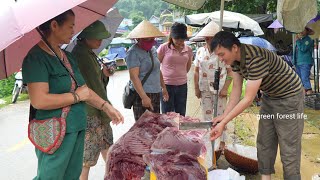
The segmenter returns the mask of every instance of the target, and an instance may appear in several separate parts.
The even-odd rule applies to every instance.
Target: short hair
[[[210,45],[210,49],[212,52],[219,46],[221,46],[227,49],[231,50],[233,45],[236,44],[234,45],[240,46],[241,44],[239,40],[233,33],[225,31],[221,31],[216,34],[215,35],[212,40]]]

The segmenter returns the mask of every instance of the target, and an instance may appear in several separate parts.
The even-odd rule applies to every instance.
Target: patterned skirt
[[[88,167],[95,166],[99,157],[101,151],[103,150],[107,150],[113,143],[113,138],[112,129],[109,123],[102,123],[102,120],[96,116],[87,116],[87,127],[85,137],[84,153],[83,162],[83,166]]]

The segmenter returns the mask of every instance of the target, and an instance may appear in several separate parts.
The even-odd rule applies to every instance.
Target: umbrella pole
[[[214,83],[214,89],[216,93],[214,99],[215,99],[214,104],[214,117],[217,117],[218,105],[219,90],[219,86],[220,74],[221,74],[219,66],[220,62],[219,61],[219,59],[216,64],[215,76]],[[212,146],[212,167],[209,169],[216,169],[217,167],[216,162],[215,145],[215,141],[213,141],[211,142]],[[220,24],[219,29],[221,32],[222,28],[223,20],[224,4],[224,0],[221,0],[220,13]]]
[[[220,25],[219,29],[221,32],[222,28],[223,20],[224,6],[224,1],[226,0],[221,0],[220,13]]]

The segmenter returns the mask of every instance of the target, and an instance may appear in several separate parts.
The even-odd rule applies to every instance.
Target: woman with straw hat
[[[196,35],[195,39],[204,38],[206,44],[204,47],[200,47],[196,53],[196,57],[194,61],[195,67],[194,74],[195,94],[197,98],[201,98],[201,104],[202,108],[203,120],[207,121],[211,121],[214,110],[214,100],[215,92],[213,86],[213,82],[215,78],[215,70],[217,67],[218,57],[214,53],[210,51],[209,46],[213,37],[219,30],[219,26],[215,22],[211,21]],[[219,87],[219,91],[217,114],[219,115],[223,114],[227,102],[227,98],[228,88],[230,84],[232,79],[230,75],[231,73],[231,68],[224,63],[219,61],[219,67],[221,71],[220,78]],[[220,148],[224,148],[226,138],[226,134],[224,133],[221,140]]]
[[[92,49],[97,49],[100,47],[102,40],[110,37],[110,33],[106,29],[105,25],[100,21],[96,21],[84,29],[78,36],[77,44],[72,51],[73,54],[76,58],[81,73],[87,85],[91,89],[104,100],[109,102],[106,90],[107,83],[111,74],[105,65],[96,58],[98,58]],[[99,109],[87,104],[86,106],[87,114],[87,125],[85,137],[85,141],[82,172],[79,180],[87,180],[89,175],[90,167],[95,166],[98,160],[100,152],[105,162],[108,149],[113,143],[113,136],[110,124],[111,119]]]
[[[169,39],[168,43],[161,44],[158,50],[158,56],[161,63],[161,70],[170,98],[167,102],[161,100],[161,105],[162,113],[175,112],[185,116],[186,111],[187,91],[187,74],[190,69],[192,63],[193,55],[192,50],[189,46],[185,45],[185,40],[188,39],[187,34],[187,26],[181,23],[175,22],[171,28]]]
[[[159,30],[148,21],[144,20],[132,30],[129,34],[127,38],[134,39],[136,40],[136,43],[128,50],[126,60],[130,75],[130,79],[134,88],[138,95],[134,102],[133,107],[134,115],[136,122],[140,117],[147,109],[156,113],[160,113],[160,92],[162,92],[164,100],[166,101],[169,99],[167,90],[163,81],[162,75],[160,69],[160,63],[157,54],[156,49],[152,47],[155,45],[155,38],[165,36]],[[150,74],[147,78],[144,83],[142,83],[143,79],[148,74]]]

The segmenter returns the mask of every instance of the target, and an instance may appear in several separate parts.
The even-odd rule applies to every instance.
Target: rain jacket
[[[306,36],[301,39],[298,39],[296,42],[296,50],[295,54],[294,63],[296,65],[309,64],[313,64],[313,59],[312,55],[313,51],[314,41],[308,36]]]
[[[106,87],[109,78],[104,75],[101,69],[101,67],[93,53],[94,53],[86,44],[80,41],[79,40],[77,44],[72,51],[72,54],[75,56],[78,63],[78,66],[82,75],[85,80],[87,86],[103,99],[109,102],[108,98],[107,97]],[[110,118],[102,111],[91,106],[87,104],[87,110],[88,116],[95,116],[99,117],[105,122],[110,122]]]

